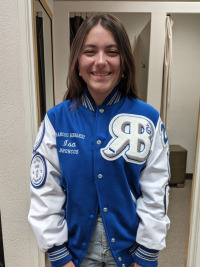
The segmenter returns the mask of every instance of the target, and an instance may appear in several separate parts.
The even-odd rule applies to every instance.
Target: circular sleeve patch
[[[38,153],[37,154],[36,153],[32,159],[31,164],[31,178],[30,176],[32,186],[37,189],[42,187],[45,183],[47,174],[47,169],[45,159],[43,156]]]
[[[40,127],[36,140],[34,145],[33,152],[36,152],[37,148],[38,149],[42,142],[45,132],[45,124],[44,120],[43,120]]]

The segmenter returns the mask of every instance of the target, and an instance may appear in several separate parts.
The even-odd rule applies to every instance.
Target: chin
[[[94,90],[96,93],[109,94],[113,91],[112,90],[105,88],[106,89],[99,88],[101,89],[94,89]]]

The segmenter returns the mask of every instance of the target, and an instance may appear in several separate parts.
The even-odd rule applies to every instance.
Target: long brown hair
[[[126,31],[120,20],[114,16],[109,14],[98,14],[100,15],[95,15],[85,20],[81,25],[72,43],[69,61],[69,68],[67,80],[67,87],[68,89],[64,95],[63,100],[71,99],[72,101],[80,99],[83,93],[86,85],[83,79],[79,76],[78,63],[78,58],[81,52],[84,41],[86,36],[93,27],[99,24],[106,29],[110,31],[113,35],[117,44],[121,59],[121,73],[124,76],[119,83],[119,89],[123,96],[124,95],[139,98],[136,84],[135,73],[135,64],[131,47],[129,39]]]

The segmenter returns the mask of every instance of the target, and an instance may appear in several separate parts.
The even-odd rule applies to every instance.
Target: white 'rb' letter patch
[[[114,160],[122,156],[123,156],[126,161],[138,164],[143,164],[146,160],[150,152],[151,145],[151,141],[154,133],[154,127],[152,121],[145,117],[137,115],[127,114],[119,114],[112,119],[109,125],[109,131],[112,137],[112,138],[109,142],[106,147],[101,149],[101,153],[104,158],[108,160]]]

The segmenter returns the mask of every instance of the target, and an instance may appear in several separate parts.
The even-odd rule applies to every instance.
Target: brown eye
[[[109,50],[108,53],[109,55],[114,56],[118,55],[120,53],[116,50]]]
[[[95,51],[93,50],[86,50],[84,53],[84,54],[89,55],[89,56],[94,55]]]

